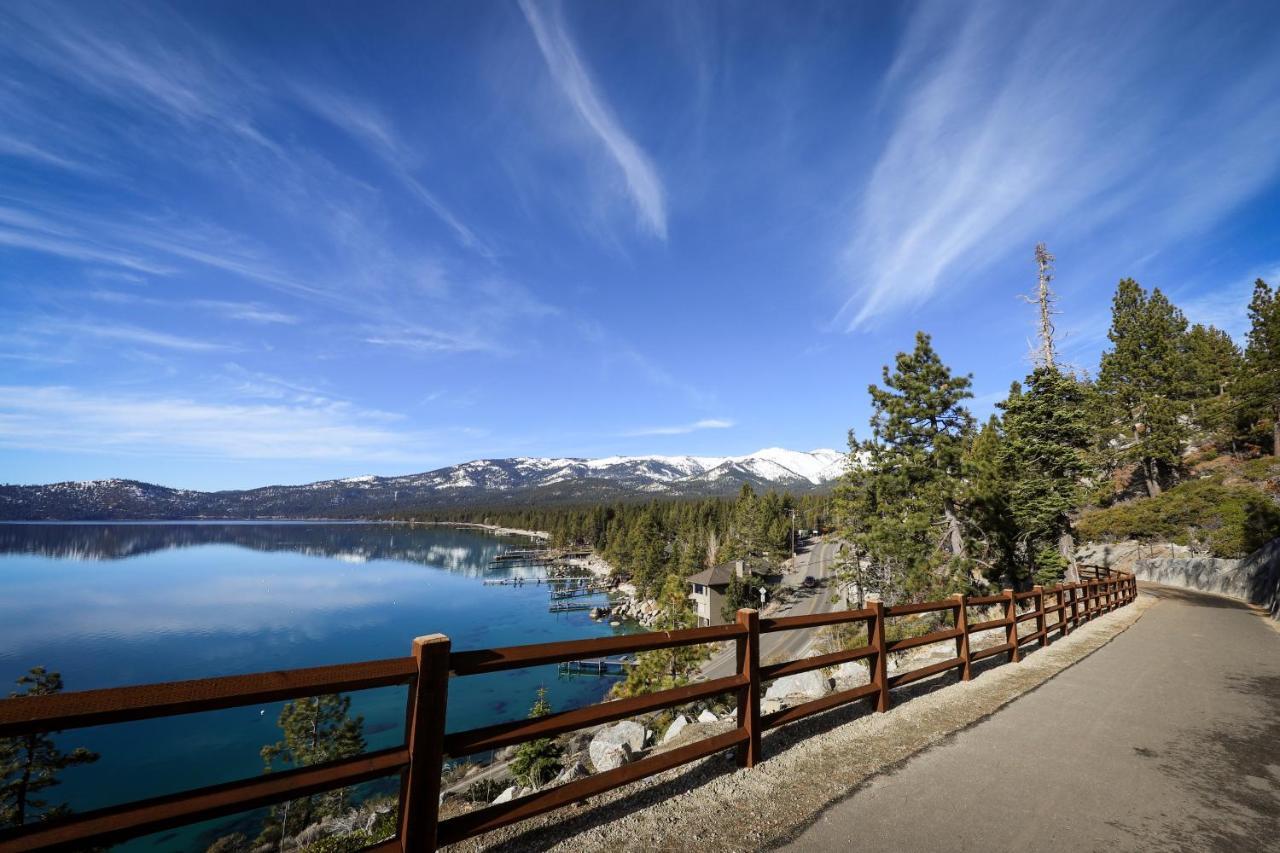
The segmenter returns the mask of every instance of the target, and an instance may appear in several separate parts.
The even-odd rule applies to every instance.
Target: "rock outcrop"
[[[830,682],[819,670],[812,671],[783,677],[776,680],[766,691],[765,698],[781,700],[793,696],[799,696],[808,699],[818,698],[826,694],[830,686]]]
[[[591,763],[597,772],[616,768],[630,762],[635,754],[643,750],[646,738],[646,730],[640,724],[630,721],[624,721],[600,731],[591,740],[588,751]]]

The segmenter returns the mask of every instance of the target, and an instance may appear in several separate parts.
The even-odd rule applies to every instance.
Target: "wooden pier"
[[[560,549],[512,549],[499,553],[493,558],[494,562],[547,562],[564,559],[586,557],[592,553],[591,549]]]
[[[568,583],[594,580],[595,576],[586,575],[582,576],[571,576],[555,577],[543,576],[527,578],[483,579],[483,585],[506,586],[522,586],[527,584],[532,585]]]
[[[626,675],[636,664],[635,659],[621,658],[596,658],[561,662],[558,666],[558,672],[562,674],[590,674],[599,676],[616,675]]]
[[[597,595],[607,593],[609,590],[608,586],[598,585],[585,585],[552,590],[550,593],[551,600],[582,597]]]
[[[587,602],[554,602],[549,605],[549,612],[555,613],[558,612],[564,612],[589,610],[600,605]]]

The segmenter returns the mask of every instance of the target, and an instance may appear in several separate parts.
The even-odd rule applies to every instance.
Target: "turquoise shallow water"
[[[546,586],[485,586],[481,581],[535,570],[487,568],[498,552],[527,543],[466,531],[397,525],[308,523],[0,524],[0,680],[7,685],[35,664],[61,672],[68,691],[347,662],[409,654],[412,637],[437,632],[450,636],[455,650],[610,635],[615,631],[582,613],[548,614]],[[103,755],[98,763],[68,770],[50,798],[83,810],[260,773],[260,746],[278,739],[276,704],[69,732],[59,738],[67,746],[85,745]],[[553,666],[453,680],[450,691],[447,728],[456,730],[525,716],[539,686],[546,686],[556,710],[597,702],[610,683],[593,677],[561,677]],[[394,745],[403,737],[404,688],[353,693],[353,710],[363,715],[370,748]],[[148,851],[200,849],[225,822],[135,842],[127,847]]]

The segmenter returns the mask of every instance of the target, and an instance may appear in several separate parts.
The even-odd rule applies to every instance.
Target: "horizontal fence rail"
[[[1138,593],[1134,576],[1092,566],[1083,581],[1021,591],[887,606],[879,601],[861,609],[782,618],[761,618],[755,610],[741,610],[733,624],[675,631],[455,652],[446,636],[432,635],[415,639],[410,656],[352,664],[0,700],[0,737],[8,738],[390,686],[407,686],[405,739],[401,745],[352,757],[105,808],[0,831],[0,852],[85,849],[381,778],[400,776],[399,821],[397,835],[370,848],[380,853],[428,851],[503,827],[731,749],[740,767],[752,767],[762,759],[761,736],[764,731],[867,698],[878,712],[890,710],[892,689],[957,670],[963,681],[972,678],[972,663],[1000,654],[1017,663],[1026,644],[1048,645],[1051,634],[1061,638],[1088,621],[1133,601]],[[735,728],[609,770],[441,820],[439,814],[443,761],[597,726],[727,694],[736,696]],[[734,642],[736,667],[733,675],[548,715],[445,733],[444,724],[451,679],[549,664],[720,642]],[[870,682],[762,715],[762,687],[777,678],[866,660]],[[763,634],[857,624],[866,631],[864,645],[761,666],[759,640]],[[888,671],[892,655],[940,643],[954,644],[954,655],[907,671]],[[942,621],[926,633],[888,638],[890,625],[923,617]],[[1004,641],[972,650],[973,635],[1000,630]],[[969,622],[971,608],[999,609],[1000,617]],[[1019,633],[1019,625],[1034,621],[1035,631]]]

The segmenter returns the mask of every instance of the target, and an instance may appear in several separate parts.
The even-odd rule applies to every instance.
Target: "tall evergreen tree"
[[[0,827],[22,825],[33,818],[43,820],[69,813],[71,809],[65,804],[53,804],[39,795],[44,791],[61,783],[57,775],[66,768],[96,762],[100,755],[82,747],[78,747],[69,752],[63,752],[54,743],[53,732],[33,734],[19,737],[0,739]],[[63,690],[63,682],[59,673],[36,666],[16,681],[23,691],[10,693],[10,697],[51,695]]]
[[[838,585],[847,592],[853,590],[857,608],[864,606],[866,592],[873,591],[884,597],[892,598],[895,591],[884,589],[885,583],[875,583],[875,574],[869,564],[864,545],[870,532],[870,520],[875,514],[874,491],[870,485],[870,477],[865,467],[861,444],[852,428],[848,433],[848,450],[845,469],[834,489],[831,513],[839,539],[843,542],[834,570]]]
[[[1113,347],[1103,354],[1097,386],[1104,429],[1117,444],[1119,452],[1109,453],[1117,463],[1136,462],[1149,495],[1154,496],[1179,468],[1188,430],[1182,416],[1188,411],[1188,366],[1185,352],[1186,318],[1157,288],[1149,295],[1132,278],[1120,281],[1113,302],[1112,322],[1108,335]],[[1104,435],[1103,446],[1109,448],[1112,442]]]
[[[357,755],[366,750],[362,716],[350,717],[350,697],[331,694],[298,699],[285,704],[276,722],[283,734],[283,739],[260,749],[265,772],[271,772],[278,764],[288,768],[303,767]],[[273,808],[265,824],[261,840],[276,842],[300,831],[317,819],[341,813],[348,805],[347,790],[341,789],[287,802]]]
[[[615,686],[612,692],[619,697],[629,697],[651,693],[683,685],[708,653],[703,646],[679,646],[640,653],[626,679]],[[670,631],[695,627],[697,620],[689,595],[688,583],[676,574],[671,574],[666,579],[656,600],[660,610],[653,626],[654,631]]]
[[[1065,577],[1076,581],[1072,516],[1081,501],[1080,482],[1086,468],[1086,450],[1091,439],[1084,407],[1085,392],[1080,383],[1053,367],[1039,366],[1027,377],[1020,394],[1012,394],[1006,403],[1004,421],[1006,440],[1002,449],[1005,470],[1009,473],[1009,507],[1024,552],[1038,582],[1052,584]]]
[[[1249,309],[1251,324],[1245,356],[1248,368],[1242,390],[1246,406],[1260,418],[1271,420],[1272,455],[1280,456],[1280,286],[1274,290],[1263,279],[1257,279]]]
[[[1240,402],[1230,393],[1242,373],[1243,357],[1239,348],[1227,333],[1212,326],[1194,324],[1186,334],[1187,380],[1191,419],[1204,436],[1217,443],[1234,443],[1242,411]]]
[[[993,414],[967,447],[964,459],[965,485],[962,500],[970,532],[970,558],[987,578],[998,581],[1005,576],[1020,580],[1026,573],[1024,562],[1020,560],[1019,531],[1012,512],[1011,490],[1017,474],[1011,455],[1007,451],[1004,427],[1000,418]],[[1014,382],[1009,399],[1016,399],[1021,392],[1019,384]]]
[[[965,442],[973,428],[973,419],[961,402],[970,397],[971,377],[954,375],[934,351],[929,335],[919,331],[912,353],[898,353],[893,370],[883,368],[883,387],[869,386],[873,409],[871,421],[872,437],[860,446],[867,463],[862,487],[869,491],[865,499],[872,513],[857,542],[871,560],[900,578],[910,594],[937,592],[956,585],[966,560],[965,537],[957,500],[962,488],[962,460]]]

